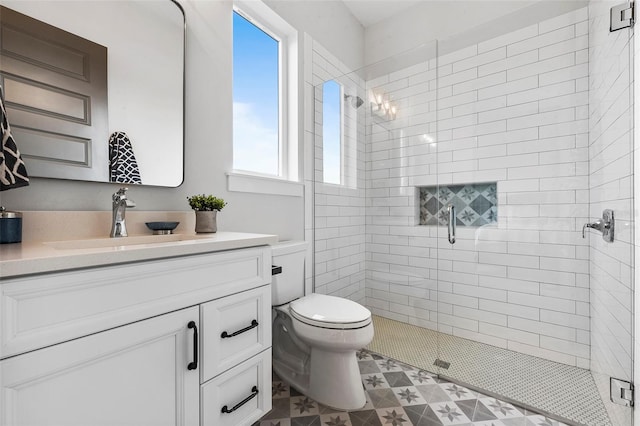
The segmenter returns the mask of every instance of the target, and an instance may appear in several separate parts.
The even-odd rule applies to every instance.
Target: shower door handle
[[[450,204],[447,208],[448,212],[448,240],[450,244],[454,244],[456,240],[456,225],[455,223],[456,221],[455,206]]]

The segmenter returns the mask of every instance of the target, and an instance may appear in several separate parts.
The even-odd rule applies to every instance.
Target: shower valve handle
[[[605,209],[603,212],[602,217],[592,222],[584,224],[582,230],[582,237],[586,239],[586,229],[590,228],[601,232],[603,236],[603,240],[607,242],[613,242],[614,240],[615,223],[613,210]]]

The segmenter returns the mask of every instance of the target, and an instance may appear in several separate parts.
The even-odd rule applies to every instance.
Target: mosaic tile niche
[[[420,225],[448,225],[448,205],[453,205],[456,209],[456,226],[481,226],[497,222],[497,185],[495,181],[491,183],[483,183],[425,187],[419,187],[420,204]]]

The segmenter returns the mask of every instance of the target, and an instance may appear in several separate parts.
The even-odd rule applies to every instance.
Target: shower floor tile
[[[447,379],[506,401],[530,408],[571,424],[594,426],[607,426],[611,425],[591,372],[587,370],[504,349],[381,317],[374,316],[375,337],[367,349],[428,371],[440,373],[440,379]],[[504,408],[493,423],[511,425],[510,410]],[[482,412],[491,411],[491,401],[480,398],[476,408],[480,407]],[[439,368],[434,365],[436,358],[450,363],[449,369]],[[532,419],[533,425],[544,424]],[[452,397],[460,404],[459,397]]]
[[[292,389],[274,374],[272,384],[273,409],[253,426],[385,426],[441,426],[446,425],[485,426],[562,426],[566,425],[536,413],[439,378],[433,373],[364,349],[357,353],[367,404],[361,409],[347,412],[326,407]]]

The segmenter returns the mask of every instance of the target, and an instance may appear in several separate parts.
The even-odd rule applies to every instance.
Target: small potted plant
[[[196,233],[215,233],[217,230],[217,212],[223,209],[227,204],[223,199],[215,197],[216,196],[203,194],[201,195],[194,195],[187,198],[190,207],[195,211],[196,217],[196,222],[195,229]]]

